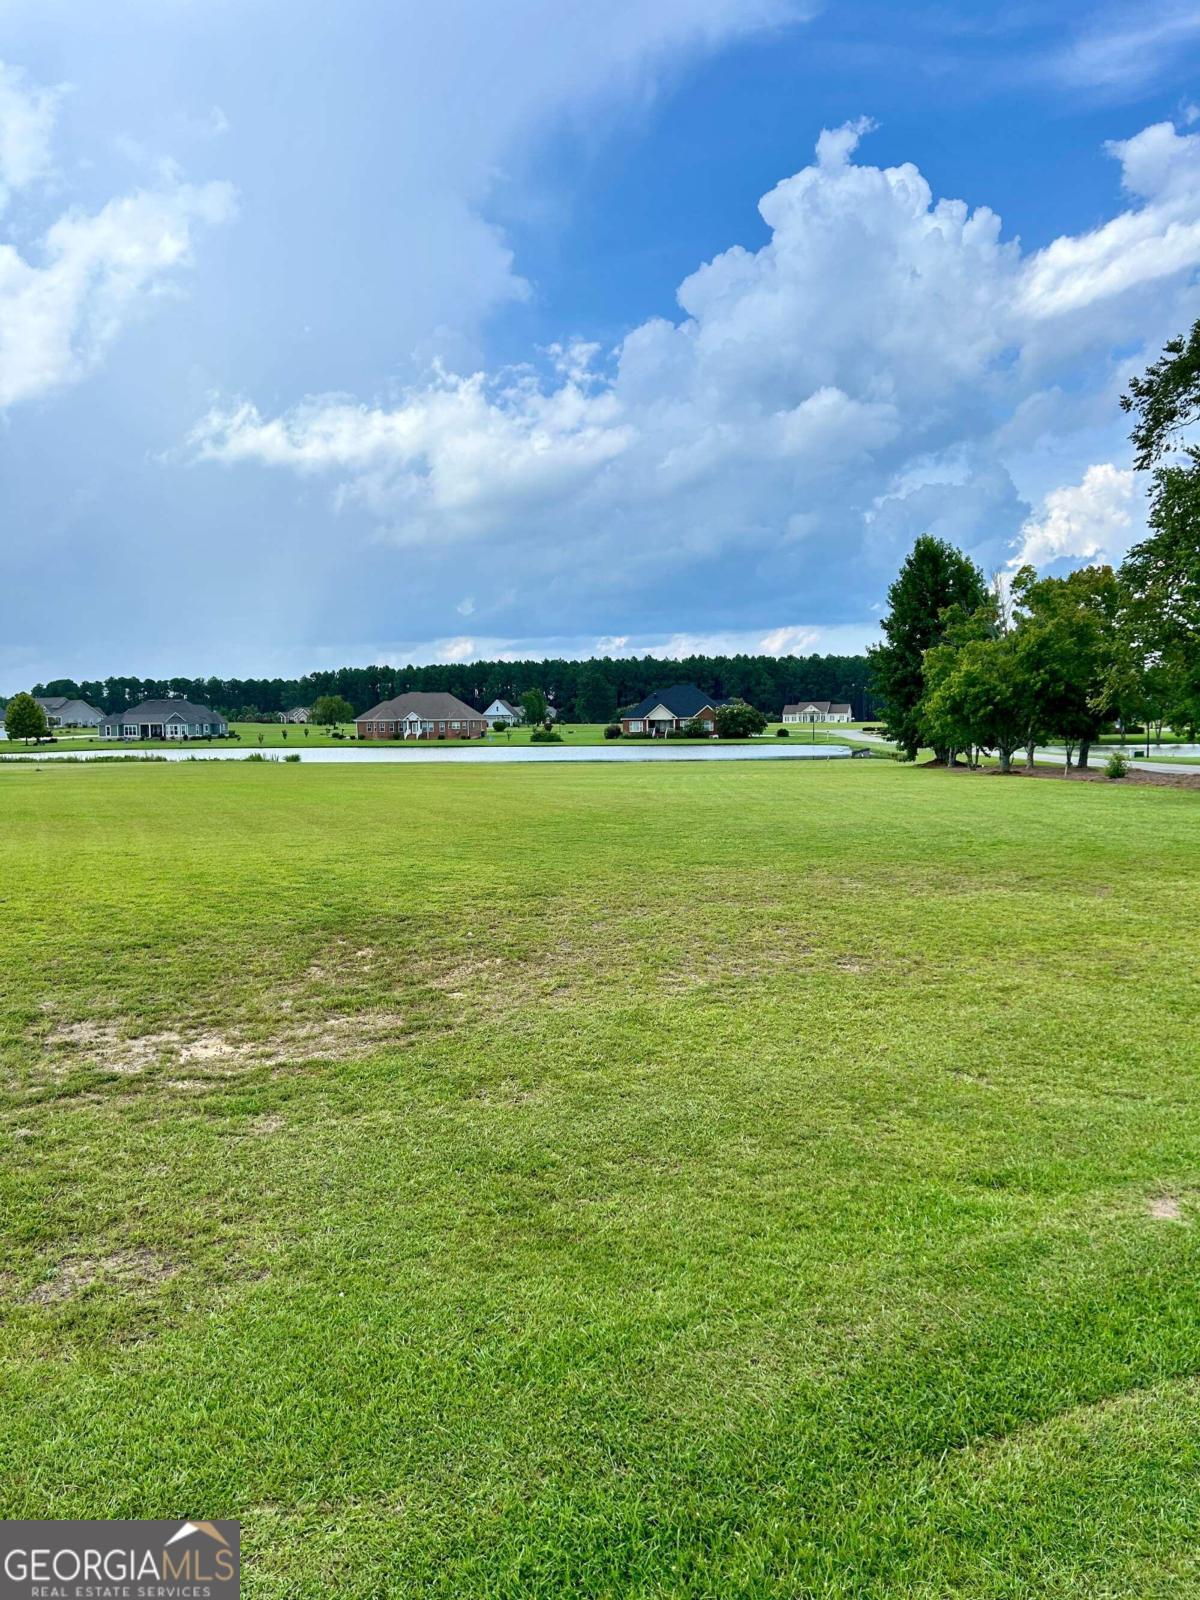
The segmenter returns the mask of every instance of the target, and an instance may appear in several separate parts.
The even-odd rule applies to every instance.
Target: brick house
[[[706,695],[696,685],[678,684],[648,696],[637,706],[621,715],[621,725],[624,734],[648,734],[655,737],[664,737],[693,721],[699,721],[707,734],[714,731],[716,710],[728,701]]]
[[[400,695],[378,705],[355,719],[357,735],[360,739],[465,739],[482,737],[488,732],[488,724],[483,715],[451,694],[413,692]]]

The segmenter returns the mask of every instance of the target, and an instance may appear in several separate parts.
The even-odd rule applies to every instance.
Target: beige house
[[[849,723],[852,719],[852,709],[849,704],[824,701],[800,701],[795,704],[783,706],[782,720],[784,724],[793,723]]]

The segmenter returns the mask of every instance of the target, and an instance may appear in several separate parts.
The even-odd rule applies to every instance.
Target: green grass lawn
[[[0,769],[0,1052],[2,1056],[0,1514],[7,1517],[240,1516],[247,1596],[642,1597],[1163,1597],[1200,1592],[1200,1069],[1200,808],[1188,791],[996,780],[866,762],[673,767],[435,768],[217,764]]]

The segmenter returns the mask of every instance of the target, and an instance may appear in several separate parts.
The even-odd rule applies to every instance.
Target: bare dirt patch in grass
[[[1147,1203],[1147,1212],[1150,1217],[1159,1220],[1182,1223],[1186,1222],[1179,1199],[1169,1195],[1160,1195],[1151,1198]]]
[[[514,1107],[531,1103],[539,1097],[537,1090],[521,1084],[511,1079],[505,1079],[498,1083],[488,1085],[479,1090],[472,1098],[481,1104]]]
[[[83,1257],[65,1260],[59,1263],[52,1277],[39,1284],[28,1297],[32,1303],[48,1305],[69,1299],[101,1281],[112,1281],[125,1287],[161,1283],[174,1276],[179,1269],[142,1246],[116,1251],[102,1257]]]
[[[297,1022],[285,1017],[266,1038],[256,1039],[201,1029],[185,1033],[173,1030],[136,1035],[117,1022],[82,1022],[59,1027],[46,1036],[44,1066],[48,1076],[57,1082],[79,1067],[92,1067],[127,1078],[148,1074],[152,1068],[193,1068],[192,1072],[165,1078],[166,1087],[179,1091],[199,1091],[220,1080],[259,1066],[278,1066],[326,1057],[349,1059],[367,1054],[384,1044],[406,1041],[411,1031],[407,1017],[399,1012],[380,1009]]]

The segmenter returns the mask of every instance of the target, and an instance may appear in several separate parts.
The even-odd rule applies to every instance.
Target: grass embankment
[[[1194,1038],[1200,946],[1200,816],[1193,795],[1107,785],[998,782],[865,762],[668,768],[430,769],[277,765],[9,768],[0,773],[4,1218],[0,1513],[8,1517],[241,1516],[247,1596],[504,1596],[1166,1596],[1199,1587],[1200,1445],[1200,1084]]]
[[[324,726],[236,723],[229,724],[236,737],[228,740],[198,741],[201,748],[227,748],[236,753],[262,749],[301,750],[311,747],[359,745],[354,723],[340,725],[336,730]],[[179,749],[179,740],[136,741],[132,746],[124,741],[104,741],[94,735],[67,730],[39,748],[73,751],[118,750],[132,747],[140,750]],[[815,727],[792,725],[788,737],[806,742],[854,743],[854,727],[840,724]],[[575,745],[605,744],[604,724],[560,724],[555,727],[563,742]],[[487,734],[483,742],[490,746],[523,745],[530,742],[533,729],[520,727]],[[39,745],[0,742],[0,754],[36,753]],[[419,751],[438,741],[400,740],[385,741],[393,747]],[[778,736],[778,722],[768,726],[767,736]],[[707,740],[681,741],[703,743]]]

